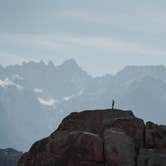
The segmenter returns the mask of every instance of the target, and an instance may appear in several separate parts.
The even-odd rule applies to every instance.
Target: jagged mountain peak
[[[132,81],[141,79],[146,76],[148,76],[158,79],[164,80],[166,83],[166,68],[164,66],[160,65],[150,65],[140,66],[136,66],[132,65],[134,66],[127,66],[116,74],[115,79],[116,77],[117,81],[124,82]]]
[[[40,62],[32,61],[31,61],[21,64],[24,66],[25,65],[29,66],[33,66],[36,67],[34,66],[38,67],[36,66],[46,67],[47,66],[45,62],[42,60],[38,61]]]
[[[65,61],[64,61],[62,65],[59,66],[61,67],[65,67],[71,68],[75,68],[79,69],[77,68],[81,69],[75,59],[69,59]]]
[[[69,58],[71,59],[67,59],[67,60],[62,63],[64,64],[70,64],[77,65],[77,63],[75,59],[73,58]]]
[[[166,71],[166,69],[164,65],[141,65],[143,66],[135,65],[129,65],[125,67],[120,71],[119,70],[118,75],[119,73],[130,72],[144,72],[142,71],[149,72],[161,72]]]
[[[55,63],[54,65],[53,61],[50,60],[48,63],[48,67],[53,68],[55,67]]]

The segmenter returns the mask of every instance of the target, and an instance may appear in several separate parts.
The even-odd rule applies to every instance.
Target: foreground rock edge
[[[144,124],[143,120],[136,118],[131,111],[115,110],[107,109],[105,110],[101,110],[85,111],[77,113],[72,113],[64,119],[55,132],[54,132],[48,137],[35,143],[31,148],[29,152],[25,153],[20,160],[17,166],[88,166],[105,166],[103,165],[112,166],[110,165],[119,166],[156,166],[157,163],[160,166],[165,166],[166,164],[166,142],[166,126],[160,126],[151,122]]]

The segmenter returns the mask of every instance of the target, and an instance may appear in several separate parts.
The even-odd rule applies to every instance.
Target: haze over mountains
[[[89,75],[79,67],[75,60],[71,59],[64,62],[62,65],[56,66],[51,62],[47,64],[43,62],[30,62],[12,66],[5,67],[0,67],[0,132],[1,136],[0,141],[0,148],[11,147],[20,150],[27,150],[33,142],[50,134],[57,126],[64,117],[71,112],[88,109],[105,108],[111,107],[111,104],[113,97],[116,101],[116,107],[124,109],[132,109],[136,115],[142,118],[146,121],[149,120],[164,124],[166,124],[165,114],[166,106],[166,68],[163,66],[128,66],[126,67],[115,75],[106,75],[102,77],[93,77]]]

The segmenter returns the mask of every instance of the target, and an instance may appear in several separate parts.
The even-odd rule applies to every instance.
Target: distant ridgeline
[[[136,118],[131,111],[113,110],[101,110],[85,111],[78,113],[72,113],[64,119],[55,132],[54,132],[48,137],[33,144],[29,152],[25,153],[20,160],[18,166],[166,166],[166,126],[161,126],[148,121],[145,125],[143,120]]]
[[[0,133],[1,137],[0,142],[0,147],[11,147],[25,152],[32,144],[34,142],[44,137],[53,132],[63,118],[70,113],[81,110],[101,108],[111,108],[113,97],[116,102],[116,107],[126,109],[130,108],[138,116],[142,118],[146,121],[150,120],[157,123],[166,124],[165,114],[166,106],[166,69],[162,66],[130,66],[126,67],[115,75],[107,75],[100,77],[92,77],[80,68],[80,66],[72,59],[71,59],[61,64],[63,65],[56,66],[51,62],[47,64],[43,62],[31,62],[20,65],[9,66],[5,68],[0,66]]]
[[[23,153],[17,151],[13,149],[9,149],[9,148],[7,149],[0,149],[0,166],[17,166],[18,161]]]

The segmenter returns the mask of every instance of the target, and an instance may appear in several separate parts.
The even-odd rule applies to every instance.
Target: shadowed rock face
[[[57,130],[48,137],[35,143],[31,148],[29,152],[25,153],[20,160],[18,165],[21,166],[162,166],[166,165],[166,126],[159,126],[149,121],[145,126],[143,120],[136,118],[131,111],[113,110],[109,110],[104,110],[86,111],[78,113],[72,113],[64,119],[59,126]]]
[[[153,149],[141,149],[139,153],[138,160],[138,166],[165,166],[166,164],[166,149],[165,151],[163,150],[164,151]]]
[[[163,149],[163,150],[165,149],[166,151],[166,128],[157,125],[152,123],[153,122],[148,122],[146,125],[146,133],[145,131],[146,137],[145,135],[146,147],[148,148]]]

